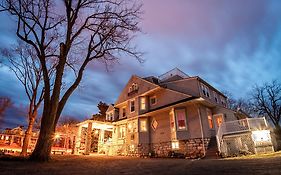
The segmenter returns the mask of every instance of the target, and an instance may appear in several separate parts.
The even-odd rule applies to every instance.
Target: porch
[[[246,118],[246,119],[231,121],[221,123],[217,131],[216,137],[217,141],[218,149],[219,153],[223,156],[235,156],[243,154],[252,154],[270,152],[274,151],[271,137],[269,127],[265,119],[266,118]]]

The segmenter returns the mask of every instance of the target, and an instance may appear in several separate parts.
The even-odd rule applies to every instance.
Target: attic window
[[[128,95],[134,94],[133,93],[138,91],[139,87],[138,88],[138,84],[134,83],[130,86],[132,87],[129,87]]]

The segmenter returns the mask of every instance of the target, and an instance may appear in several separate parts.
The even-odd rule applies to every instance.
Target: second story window
[[[145,97],[141,97],[140,100],[140,110],[146,110],[146,98]]]
[[[156,100],[156,96],[154,96],[150,98],[150,105],[155,105],[157,101]]]
[[[123,107],[122,110],[122,118],[126,117],[126,107]]]
[[[130,103],[130,112],[135,112],[135,100],[131,100]]]

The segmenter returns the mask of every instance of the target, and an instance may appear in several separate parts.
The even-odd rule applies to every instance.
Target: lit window
[[[141,97],[140,100],[140,108],[141,110],[145,110],[146,108],[146,98],[145,97]]]
[[[126,127],[123,125],[119,127],[118,139],[119,138],[124,138],[125,137]]]
[[[179,142],[177,141],[173,141],[172,144],[172,149],[179,149]]]
[[[132,123],[128,123],[128,132],[131,133],[133,132],[133,128]]]
[[[186,124],[186,110],[184,109],[176,109],[175,111],[177,123],[177,129],[179,130],[183,130],[187,129]]]
[[[154,96],[155,97],[151,97],[150,100],[150,104],[152,105],[156,104],[156,97]]]
[[[147,130],[147,120],[145,119],[141,119],[140,122],[140,132],[146,132]]]
[[[219,127],[223,122],[223,116],[221,115],[217,115],[216,118],[216,125]]]
[[[123,118],[126,117],[126,107],[123,107],[122,110],[122,116]]]
[[[134,112],[135,110],[135,100],[131,100],[133,101],[130,101],[130,112]]]
[[[210,109],[207,109],[207,114],[209,126],[209,128],[213,128],[214,126],[213,125],[212,114]]]

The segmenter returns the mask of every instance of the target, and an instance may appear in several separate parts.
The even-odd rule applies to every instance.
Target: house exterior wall
[[[160,156],[167,156],[173,152],[181,153],[188,157],[201,156],[205,153],[211,138],[215,136],[216,132],[215,128],[210,128],[208,119],[207,108],[211,111],[212,115],[219,114],[223,114],[226,121],[235,120],[234,112],[223,107],[224,105],[220,103],[220,99],[226,100],[225,96],[218,91],[203,80],[198,77],[194,77],[182,79],[178,79],[174,81],[164,82],[160,84],[155,84],[133,75],[122,91],[117,100],[114,107],[119,110],[119,121],[114,122],[115,127],[113,134],[113,144],[116,154],[127,155],[147,155],[152,152]],[[177,118],[175,112],[176,109],[185,109],[186,113],[186,129],[178,130],[177,125]],[[201,97],[206,100],[205,103],[196,100],[186,103],[180,103],[190,97]],[[133,132],[129,132],[129,125],[133,122],[137,122],[137,129]],[[141,123],[142,119],[147,121],[147,131],[141,131]],[[122,127],[126,128],[125,134],[123,138],[119,138],[118,135]],[[202,84],[209,88],[209,96],[203,94]],[[145,103],[146,109],[141,110],[141,98],[145,98]],[[156,104],[151,104],[150,99],[156,96]],[[134,106],[135,110],[131,113],[131,101],[134,100]],[[157,121],[157,127],[153,129],[152,124]],[[123,107],[126,111],[126,116],[123,117]],[[176,103],[171,108],[165,106]],[[132,88],[133,85],[137,85],[137,88]],[[174,129],[171,123],[172,120],[174,123]],[[217,95],[217,100],[214,99]],[[180,102],[179,105],[175,102]],[[213,123],[214,126],[214,118]]]
[[[177,81],[164,83],[168,88],[193,96],[200,96],[199,88],[198,84],[198,80],[195,78],[189,78],[187,79],[179,80]]]
[[[149,109],[152,110],[158,108],[167,104],[175,102],[186,98],[191,97],[189,96],[181,93],[175,92],[167,89],[163,89],[163,88],[161,89],[150,95],[149,94],[149,98],[154,97],[155,95],[156,99],[156,104],[152,105],[149,102]]]
[[[233,114],[235,114],[235,112],[229,109],[222,107],[216,107],[211,111],[213,111],[213,115],[220,114],[224,114],[224,121],[230,121],[237,120],[237,117]]]

